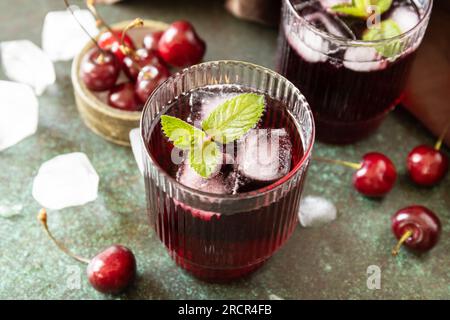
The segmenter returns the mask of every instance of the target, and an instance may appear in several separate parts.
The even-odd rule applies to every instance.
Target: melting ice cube
[[[207,117],[211,111],[227,100],[228,100],[240,94],[240,92],[222,92],[215,90],[201,90],[201,89],[192,92],[190,96],[189,104],[191,108],[191,112],[188,120],[191,122],[201,121]],[[220,90],[220,88],[217,89]]]
[[[44,207],[51,209],[61,209],[66,207],[82,205],[96,199],[98,190],[99,177],[85,153],[76,152],[57,156],[43,163],[40,168],[34,180],[32,194],[36,201]]]
[[[387,65],[387,61],[381,58],[379,53],[372,47],[349,47],[346,51],[344,57],[344,61],[343,63],[346,68],[356,71],[363,72],[367,72],[384,69]]]
[[[420,18],[417,12],[410,6],[401,6],[394,9],[389,17],[397,23],[399,27],[402,32],[406,32],[411,29],[419,23],[420,19]]]
[[[7,81],[0,81],[0,151],[1,151],[17,143],[36,132],[38,124],[38,112],[39,106],[38,101],[31,87],[27,85],[19,83]]]
[[[53,84],[55,81],[55,70],[52,62],[46,54],[37,46],[32,42],[28,40],[18,40],[16,41],[8,41],[0,43],[2,65],[7,77],[15,81],[27,84],[33,87],[37,95],[41,95],[47,86]]]
[[[269,294],[269,300],[285,300],[279,296],[275,294]]]
[[[52,61],[65,61],[70,60],[77,55],[89,40],[89,38],[69,11],[52,11],[47,13],[44,22],[42,34],[42,48],[49,56]],[[88,10],[81,10],[74,8],[74,13],[79,21],[84,26],[91,36],[97,35],[98,31],[95,20]]]
[[[323,225],[332,221],[336,219],[337,214],[337,210],[332,202],[322,197],[316,196],[305,196],[301,201],[299,211],[299,219],[302,226],[307,227],[314,227]]]
[[[227,167],[225,169],[219,164],[217,172],[213,174],[207,180],[199,175],[185,162],[179,167],[177,174],[177,181],[187,186],[200,191],[218,194],[230,194],[234,193],[237,185],[237,177],[236,173],[232,170],[232,165],[228,164],[223,164]]]
[[[142,142],[140,136],[140,130],[139,128],[135,128],[130,131],[129,136],[133,154],[137,164],[140,171],[142,175],[144,171],[143,158],[143,149]]]
[[[254,129],[249,132],[238,145],[236,161],[239,173],[243,176],[250,179],[258,181],[274,181],[279,179],[289,172],[291,165],[291,159],[292,145],[288,134],[285,129]]]

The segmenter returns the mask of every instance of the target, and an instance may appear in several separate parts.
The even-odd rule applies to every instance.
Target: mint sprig
[[[264,111],[265,105],[264,96],[253,93],[245,93],[232,98],[224,102],[214,109],[202,123],[202,130],[193,126],[186,122],[176,117],[165,115],[161,115],[161,122],[162,130],[169,140],[173,142],[174,146],[189,152],[188,161],[189,165],[202,177],[207,178],[216,170],[221,158],[221,153],[217,143],[229,143],[240,138],[258,123]]]
[[[402,34],[401,29],[395,21],[391,19],[388,19],[383,21],[379,24],[370,29],[366,30],[363,35],[363,41],[374,41],[388,39]],[[395,56],[403,50],[401,41],[390,41],[385,44],[374,47],[381,55],[387,58]]]
[[[259,121],[264,110],[264,97],[253,93],[245,93],[237,96],[226,101],[214,109],[202,123],[202,127],[214,140],[225,144],[238,139],[242,136]]]
[[[221,153],[219,148],[217,144],[213,141],[208,140],[201,144],[197,148],[193,148],[189,153],[189,165],[201,176],[205,178],[209,177],[213,172],[215,172],[220,159]]]
[[[162,129],[164,133],[173,143],[175,147],[185,150],[190,150],[192,146],[199,144],[206,138],[206,134],[201,130],[178,118],[172,116],[162,115],[161,120]]]
[[[361,18],[367,18],[374,13],[372,9],[375,9],[375,13],[380,15],[387,11],[391,6],[393,0],[352,0],[352,4],[341,4],[331,7],[331,10],[337,13],[350,16]]]

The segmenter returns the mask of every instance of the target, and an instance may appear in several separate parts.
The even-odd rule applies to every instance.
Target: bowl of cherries
[[[98,23],[103,26],[103,30],[85,46],[73,61],[71,74],[77,107],[82,118],[87,127],[104,138],[117,144],[129,146],[129,131],[139,126],[140,115],[144,105],[151,93],[177,69],[199,63],[202,59],[206,50],[206,44],[198,35],[191,23],[184,21],[177,21],[171,24],[138,18],[133,21],[125,21],[109,26],[97,17]]]

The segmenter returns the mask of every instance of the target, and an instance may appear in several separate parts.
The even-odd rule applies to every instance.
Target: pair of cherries
[[[399,252],[402,243],[409,248],[419,252],[429,251],[435,246],[439,239],[441,231],[441,223],[437,215],[427,208],[419,205],[414,205],[398,210],[391,219],[391,223],[392,231],[399,242],[392,251],[392,255],[396,256]],[[440,150],[442,142],[447,130],[448,125],[434,147],[426,145],[420,145],[416,147],[408,154],[407,161],[407,170],[412,181],[421,186],[433,186],[443,179],[446,174],[449,165],[447,156]]]
[[[88,1],[88,7],[99,23],[108,29],[99,36],[98,41],[92,39],[95,45],[85,56],[81,62],[80,71],[81,78],[87,88],[93,91],[102,91],[109,90],[108,97],[108,104],[115,108],[130,111],[140,111],[143,105],[156,87],[170,76],[168,65],[180,68],[200,62],[204,55],[206,48],[205,42],[200,38],[191,24],[186,21],[173,22],[165,32],[154,32],[145,36],[142,48],[137,49],[131,38],[126,34],[129,29],[139,26],[143,26],[143,20],[137,19],[123,30],[113,30],[99,17],[93,4]],[[130,81],[123,83],[116,84],[122,69]]]
[[[371,152],[364,155],[361,163],[356,163],[337,160],[321,159],[326,161],[350,167],[356,170],[353,176],[353,184],[356,190],[365,196],[374,197],[382,197],[392,190],[397,177],[397,172],[394,164],[388,157],[381,153],[377,152]],[[434,147],[426,145],[420,145],[416,147],[408,154],[406,162],[409,175],[412,181],[421,186],[431,186],[435,185],[442,180],[448,170],[449,165],[447,156],[440,150],[442,139],[440,138]]]
[[[391,219],[391,226],[394,234],[399,241],[397,245],[392,252],[393,255],[397,255],[402,244],[414,250],[422,252],[430,250],[438,241],[441,230],[441,226],[439,218],[430,210],[424,206],[414,205],[398,210]],[[321,159],[326,161],[347,166],[356,169],[353,178],[353,184],[356,190],[365,196],[374,197],[381,197],[387,194],[393,187],[395,183],[397,175],[396,169],[393,163],[388,157],[381,153],[376,152],[372,152],[364,155],[361,163],[356,163],[337,160]],[[448,169],[448,157],[440,150],[446,130],[444,132],[434,147],[426,145],[420,145],[414,148],[407,156],[407,170],[412,181],[421,186],[433,186],[443,179]]]

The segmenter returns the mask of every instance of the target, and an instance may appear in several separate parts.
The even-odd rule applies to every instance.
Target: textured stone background
[[[356,193],[351,186],[351,170],[319,163],[312,163],[305,193],[325,196],[336,202],[340,217],[334,222],[319,229],[304,229],[299,226],[290,240],[266,265],[249,278],[227,285],[206,284],[191,277],[175,266],[146,223],[144,187],[130,150],[110,144],[93,134],[82,124],[76,109],[69,75],[70,63],[56,63],[57,81],[40,99],[40,122],[37,134],[0,154],[0,299],[109,299],[91,288],[84,277],[84,267],[59,252],[44,234],[35,218],[39,207],[31,195],[32,180],[41,163],[61,153],[81,151],[88,155],[101,178],[98,200],[85,206],[49,212],[49,223],[56,236],[80,255],[92,256],[101,249],[115,242],[125,244],[133,249],[138,259],[139,278],[129,291],[117,298],[174,299],[236,298],[265,299],[272,293],[286,299],[331,298],[343,299],[422,298],[450,298],[450,196],[450,175],[437,188],[421,189],[410,184],[405,174],[404,159],[409,150],[419,143],[433,143],[434,139],[420,124],[400,108],[391,114],[376,134],[364,141],[349,147],[335,147],[317,143],[314,151],[316,155],[357,161],[365,152],[376,150],[387,153],[399,168],[400,177],[395,188],[384,200],[369,200]],[[184,18],[191,20],[208,43],[207,60],[231,58],[245,60],[272,67],[276,43],[276,30],[236,20],[223,10],[221,1],[141,1],[137,0],[99,9],[109,22],[137,17],[166,21]],[[390,230],[390,217],[397,209],[413,203],[426,205],[439,215],[443,223],[442,240],[431,253],[419,256],[404,250],[396,260],[389,255],[395,242]],[[0,40],[29,39],[39,44],[43,20],[46,11],[63,9],[62,0],[37,1],[0,1]],[[366,270],[369,265],[379,265],[382,271],[382,289],[373,291],[366,288]],[[67,285],[69,273],[79,268],[82,275],[81,289],[71,290]],[[6,79],[1,71],[0,79]]]

